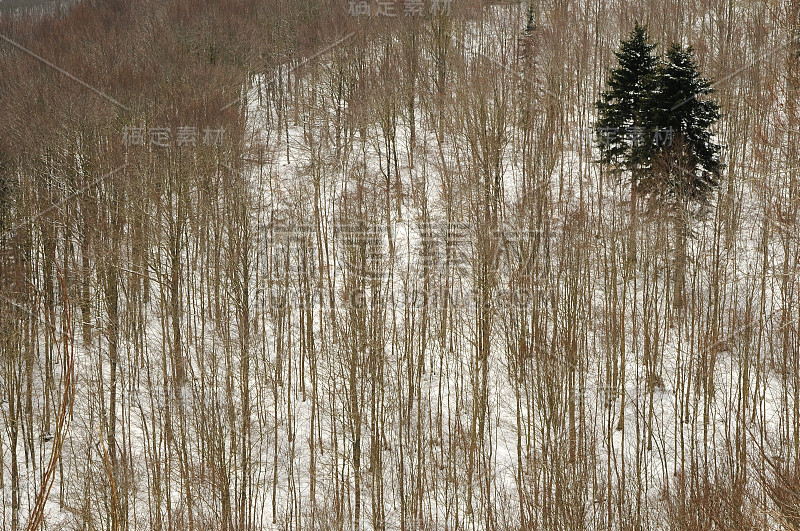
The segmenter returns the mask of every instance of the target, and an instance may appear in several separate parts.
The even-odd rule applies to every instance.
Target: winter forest
[[[0,527],[4,530],[403,530],[795,530],[800,522],[800,0],[79,0],[64,2],[1,0],[0,5]]]

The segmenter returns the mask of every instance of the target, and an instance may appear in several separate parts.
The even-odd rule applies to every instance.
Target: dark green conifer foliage
[[[601,162],[617,165],[632,172],[634,183],[648,169],[652,151],[651,143],[645,140],[652,138],[654,127],[648,108],[652,95],[656,89],[658,65],[658,58],[652,53],[657,45],[650,43],[646,28],[636,24],[628,39],[622,41],[619,51],[615,52],[620,65],[611,72],[608,82],[609,90],[603,93],[597,104],[599,118],[596,125],[596,130],[601,151]]]
[[[705,98],[713,92],[710,81],[701,76],[692,49],[673,44],[667,51],[663,61],[653,54],[656,44],[649,42],[646,28],[637,24],[627,40],[622,41],[619,51],[615,52],[620,64],[609,75],[608,87],[597,103],[598,116],[596,130],[602,163],[614,165],[617,169],[629,172],[635,189],[642,194],[703,201],[717,185],[720,169],[719,146],[713,142],[710,129],[720,117],[718,103]]]
[[[718,177],[721,167],[719,159],[720,146],[713,142],[710,129],[720,117],[719,106],[715,101],[703,98],[712,93],[711,82],[700,75],[698,66],[694,60],[691,46],[685,49],[674,43],[666,53],[666,60],[658,67],[658,86],[648,106],[653,120],[663,130],[669,130],[675,139],[680,138],[681,154],[676,153],[671,145],[654,146],[662,160],[660,166],[677,167],[670,164],[668,159],[680,156],[686,159],[686,163],[677,166],[684,168],[682,175],[676,175],[671,172],[654,172],[653,179],[663,181],[650,183],[658,190],[671,196],[681,195],[689,199],[704,199],[718,184]]]

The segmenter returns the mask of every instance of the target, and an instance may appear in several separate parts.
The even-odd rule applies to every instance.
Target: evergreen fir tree
[[[712,93],[711,82],[700,75],[691,47],[684,49],[674,43],[666,53],[666,61],[659,66],[657,90],[652,93],[648,104],[653,122],[657,124],[660,131],[669,131],[673,139],[680,139],[679,143],[672,142],[654,146],[659,158],[659,170],[650,175],[651,182],[645,183],[644,188],[672,196],[680,195],[688,199],[703,199],[718,184],[717,177],[720,170],[719,153],[720,147],[712,142],[710,128],[720,117],[719,106],[715,101],[698,98]],[[673,164],[669,160],[683,158],[682,164]],[[681,168],[679,172],[673,170]]]
[[[656,44],[650,43],[646,28],[636,24],[628,39],[621,42],[619,51],[615,52],[620,65],[612,71],[608,80],[609,90],[603,93],[597,104],[599,118],[596,124],[596,131],[601,154],[601,162],[619,165],[624,169],[631,170],[634,184],[648,168],[653,152],[652,140],[655,129],[649,109],[652,94],[656,89],[659,60],[653,53]]]
[[[532,0],[529,3],[528,8],[527,19],[525,29],[525,33],[529,34],[537,29],[536,20],[536,9]]]
[[[616,55],[620,65],[609,74],[608,89],[597,102],[598,116],[596,127],[602,162],[630,172],[634,189],[642,193],[669,196],[683,195],[688,199],[703,199],[718,183],[720,147],[712,142],[710,128],[720,117],[718,104],[710,99],[699,99],[712,93],[711,82],[700,75],[691,47],[684,49],[675,43],[669,48],[664,62],[652,53],[657,44],[649,42],[646,28],[636,24],[627,41],[622,41]],[[680,163],[671,163],[670,159],[680,159]],[[682,139],[678,144],[672,141],[677,138]]]
[[[694,62],[692,49],[673,44],[666,53],[665,61],[659,66],[657,89],[651,95],[649,106],[652,118],[661,131],[668,130],[672,136],[671,142],[655,145],[656,153],[653,158],[653,171],[648,174],[648,180],[639,183],[648,194],[658,196],[671,211],[675,232],[674,241],[673,304],[677,309],[685,306],[685,272],[687,265],[687,239],[689,235],[690,204],[695,201],[703,202],[718,183],[717,178],[720,168],[719,157],[719,146],[712,142],[710,128],[720,117],[718,104],[711,100],[698,98],[712,94],[711,82],[700,76],[698,65]]]

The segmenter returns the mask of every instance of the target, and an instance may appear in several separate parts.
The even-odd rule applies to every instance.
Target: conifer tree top
[[[720,147],[713,142],[710,128],[720,117],[718,103],[705,97],[713,92],[710,81],[701,76],[692,48],[671,44],[662,58],[653,53],[657,45],[650,42],[646,28],[636,23],[627,40],[621,41],[619,50],[614,51],[619,64],[609,74],[607,91],[603,92],[597,104],[598,116],[596,127],[602,163],[609,163],[628,173],[636,188],[645,192],[685,195],[700,199],[715,186],[720,167],[718,155]],[[669,169],[674,173],[677,166],[668,160],[680,158],[684,161],[680,166],[685,175],[659,177],[653,174]],[[681,154],[672,144],[672,139],[680,137]]]

